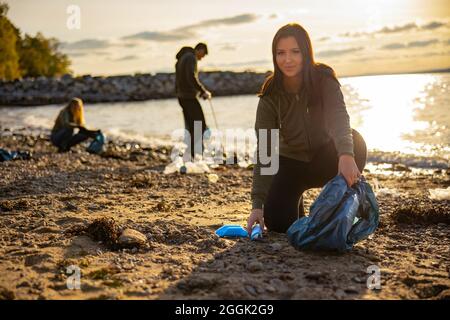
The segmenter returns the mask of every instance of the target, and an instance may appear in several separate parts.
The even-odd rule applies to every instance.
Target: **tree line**
[[[9,8],[6,3],[0,3],[0,80],[6,81],[18,79],[24,77],[32,77],[45,76],[49,77],[62,75],[71,72],[69,67],[71,63],[67,55],[58,51],[60,43],[56,38],[46,38],[42,33],[38,32],[34,37],[25,33],[22,37],[20,30],[6,17]]]

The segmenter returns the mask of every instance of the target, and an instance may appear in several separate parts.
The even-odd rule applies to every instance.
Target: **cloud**
[[[71,57],[81,57],[85,56],[89,54],[89,52],[71,52],[73,53],[69,53],[67,54]]]
[[[253,14],[242,14],[235,16],[226,18],[205,20],[198,23],[180,27],[167,31],[146,31],[131,35],[122,37],[123,40],[147,40],[161,42],[167,42],[183,40],[192,38],[196,36],[198,31],[204,28],[216,27],[225,25],[228,26],[249,23],[257,20],[260,16]]]
[[[260,17],[254,14],[242,14],[233,17],[218,19],[212,19],[203,21],[196,24],[189,25],[184,27],[178,28],[175,30],[194,30],[206,27],[212,27],[224,25],[234,25],[248,23],[255,21]]]
[[[107,48],[111,45],[108,40],[94,39],[83,39],[85,40],[75,41],[77,42],[67,43],[65,42],[61,44],[61,48],[65,50],[85,50],[102,49]]]
[[[429,46],[435,44],[439,42],[437,39],[429,39],[431,40],[417,41],[413,41],[406,44],[404,43],[393,43],[382,46],[380,49],[385,50],[395,50],[399,49],[416,48],[420,48]]]
[[[129,55],[127,56],[122,57],[120,58],[114,60],[116,61],[123,61],[134,60],[139,59],[139,57],[135,55]]]
[[[317,38],[317,42],[323,42],[327,41],[331,39],[329,36],[325,36],[323,37],[322,37],[318,39]]]
[[[369,36],[379,34],[391,34],[407,32],[413,30],[434,30],[443,27],[448,26],[448,23],[437,21],[432,21],[422,25],[418,25],[414,22],[407,23],[402,25],[394,26],[385,26],[382,28],[375,31],[369,32],[348,32],[339,35],[345,37],[356,37]]]
[[[231,44],[224,44],[221,48],[221,50],[228,51],[234,51],[238,48],[237,47]]]
[[[79,58],[88,57],[92,58],[94,56],[98,57],[99,56],[106,56],[106,57],[110,56],[110,54],[109,52],[97,51],[71,51],[66,53],[71,58]]]
[[[137,46],[138,46],[138,44],[133,42],[124,42],[126,43],[121,43],[120,46],[127,48],[133,48]]]
[[[427,30],[433,30],[447,25],[446,23],[438,22],[434,21],[422,26],[421,28]]]
[[[388,44],[380,48],[380,49],[385,50],[393,50],[406,48],[406,45],[402,43],[390,43],[392,44]]]
[[[322,51],[317,53],[316,56],[323,58],[330,58],[332,57],[345,55],[347,54],[356,52],[361,51],[365,48],[362,47],[356,47],[352,48],[337,50],[330,50]]]
[[[392,33],[396,33],[417,29],[418,27],[416,23],[410,23],[403,25],[399,26],[389,27],[386,26],[379,30],[374,33],[383,33],[387,34]]]
[[[343,37],[355,37],[353,38],[359,37],[366,36],[370,34],[367,32],[345,32],[347,33],[343,33],[338,36]]]
[[[446,51],[440,51],[436,52],[429,52],[417,54],[404,55],[403,58],[414,58],[423,57],[427,58],[435,56],[448,56],[450,53],[450,51],[444,52]]]
[[[147,40],[159,42],[168,42],[182,40],[191,38],[194,35],[190,32],[171,31],[165,32],[154,32],[144,31],[146,32],[141,32],[133,35],[122,37],[123,40]]]
[[[250,67],[262,65],[271,64],[272,62],[273,61],[268,59],[265,59],[261,60],[255,60],[243,62],[228,63],[220,64],[210,64],[207,66],[216,67],[241,67],[246,66]]]
[[[415,47],[425,47],[429,46],[438,42],[438,40],[436,39],[430,39],[432,40],[420,41],[415,41],[408,43],[408,47],[410,48]]]

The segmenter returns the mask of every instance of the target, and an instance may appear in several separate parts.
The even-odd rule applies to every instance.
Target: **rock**
[[[193,290],[197,289],[201,289],[205,290],[213,288],[217,286],[218,282],[218,280],[215,275],[211,275],[205,274],[203,275],[197,275],[197,276],[182,280],[177,284],[177,288],[181,290],[186,293],[192,292]]]
[[[277,278],[273,278],[275,279],[270,280],[269,285],[274,288],[277,293],[280,294],[280,298],[288,298],[293,294],[293,290],[288,287],[286,283]]]
[[[58,227],[46,226],[42,226],[32,230],[36,233],[60,233],[60,229]]]
[[[139,247],[143,245],[147,242],[147,240],[146,236],[138,231],[131,229],[125,229],[120,236],[118,240],[118,242],[121,247],[128,247],[132,248],[135,247]]]
[[[271,250],[275,252],[277,252],[281,250],[283,246],[279,243],[275,242],[276,243],[272,243],[270,246]]]
[[[74,78],[68,74],[58,78],[52,78],[40,77],[36,79],[24,79],[13,82],[0,82],[0,103],[5,105],[18,104],[34,105],[54,103],[63,103],[74,96],[81,96],[85,102],[129,101],[174,97],[174,84],[175,74],[159,74],[154,76],[142,74],[122,76],[100,77],[94,77],[87,75]],[[213,92],[215,96],[241,94],[252,94],[258,91],[266,76],[262,73],[246,72],[207,72],[199,75],[202,82]]]
[[[359,292],[355,287],[351,286],[350,286],[343,291],[347,294],[358,294]]]
[[[253,296],[256,296],[257,294],[256,289],[252,286],[247,284],[245,285],[244,286],[245,290],[250,294]]]
[[[16,286],[16,288],[25,287],[31,287],[31,283],[29,281],[25,280],[23,281]]]
[[[0,300],[13,300],[17,297],[15,297],[15,293],[13,291],[3,287],[0,287]]]
[[[69,202],[67,202],[66,205],[65,209],[71,211],[75,211],[75,212],[79,211],[79,208],[75,205]]]
[[[352,281],[356,283],[365,283],[366,281],[365,279],[358,277],[356,277],[356,276],[352,278]]]
[[[276,291],[276,289],[271,285],[267,285],[266,287],[266,291],[270,293],[275,293]]]
[[[263,264],[261,262],[257,261],[252,261],[247,265],[247,269],[251,272],[255,272],[259,271],[263,269]]]
[[[195,202],[191,200],[187,202],[187,204],[189,207],[193,207],[195,204]]]
[[[171,208],[171,207],[167,202],[163,201],[159,202],[156,206],[155,209],[162,212],[166,212],[170,210]]]
[[[436,298],[436,299],[441,300],[450,300],[450,289],[445,289],[447,290],[443,290]]]
[[[335,294],[336,298],[339,299],[344,299],[346,298],[346,294],[342,289],[338,289]]]
[[[46,253],[42,254],[37,254],[29,255],[25,257],[25,266],[32,266],[40,263],[51,258],[52,258],[52,256]]]
[[[318,271],[316,272],[309,272],[305,274],[305,278],[308,280],[314,281],[318,283],[327,283],[329,280],[329,276],[327,273]]]
[[[392,165],[391,170],[394,171],[400,171],[407,172],[411,172],[411,169],[407,166],[403,164],[397,163],[393,164]]]

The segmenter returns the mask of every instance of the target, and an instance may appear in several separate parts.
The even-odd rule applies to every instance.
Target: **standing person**
[[[338,174],[342,175],[350,187],[357,181],[366,163],[367,153],[366,145],[361,135],[350,127],[350,122],[340,85],[332,68],[314,61],[312,46],[309,36],[305,29],[297,24],[288,24],[279,29],[272,42],[274,73],[268,77],[263,85],[257,110],[255,127],[258,139],[258,149],[265,147],[270,151],[270,142],[264,147],[259,144],[259,129],[267,129],[269,138],[271,129],[279,129],[279,166],[276,175],[261,175],[261,165],[259,157],[254,169],[251,195],[252,199],[252,210],[248,218],[247,227],[249,233],[255,222],[275,232],[285,232],[299,217],[304,215],[302,194],[306,189],[321,187]]]
[[[65,152],[70,150],[74,146],[90,138],[95,139],[97,135],[102,132],[99,130],[88,130],[85,126],[83,101],[78,98],[73,98],[66,107],[63,108],[58,115],[51,133],[50,139],[53,144],[57,147],[59,152]],[[78,133],[74,134],[75,129],[79,129]]]
[[[185,126],[190,134],[190,146],[187,147],[190,151],[192,158],[194,158],[196,146],[203,142],[203,134],[207,129],[204,115],[200,104],[196,97],[199,95],[205,100],[211,98],[211,93],[199,82],[197,67],[197,61],[200,61],[204,56],[208,54],[208,50],[206,44],[202,43],[198,43],[194,48],[188,47],[184,47],[177,53],[176,57],[177,61],[175,66],[176,72],[176,92],[179,103],[183,111]],[[194,137],[194,125],[195,121],[201,121],[201,137]]]

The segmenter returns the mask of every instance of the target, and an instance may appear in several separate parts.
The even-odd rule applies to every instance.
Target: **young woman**
[[[57,147],[59,152],[65,152],[70,150],[70,148],[90,138],[94,139],[102,131],[98,130],[89,130],[85,128],[84,111],[82,99],[77,98],[73,98],[66,107],[61,110],[56,120],[52,130],[50,139],[53,144]],[[74,134],[75,128],[79,129],[78,133]]]
[[[252,192],[252,211],[248,218],[247,228],[250,233],[253,224],[258,223],[269,230],[277,232],[286,232],[291,224],[304,214],[302,194],[306,189],[321,187],[338,174],[342,174],[350,187],[357,181],[365,165],[367,154],[366,144],[360,134],[350,128],[349,118],[339,83],[333,70],[329,67],[314,61],[312,46],[309,36],[303,27],[297,24],[288,24],[279,29],[272,42],[272,48],[274,71],[266,80],[262,87],[257,111],[255,127],[258,138],[258,151],[263,147],[270,151],[270,129],[279,129],[279,169],[275,175],[261,175],[262,166],[259,157],[254,169]],[[268,141],[266,147],[259,144],[259,129],[267,129]]]

